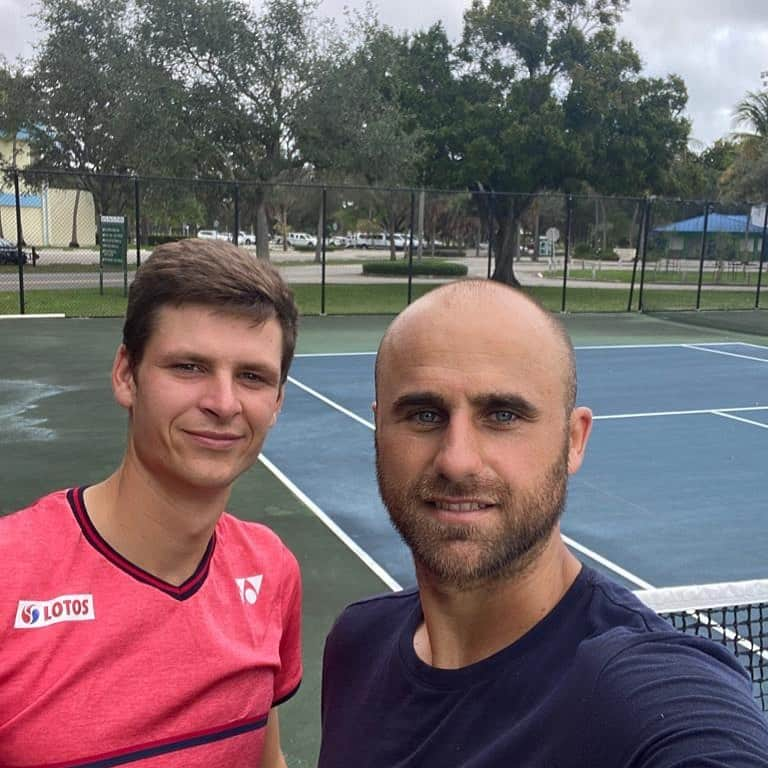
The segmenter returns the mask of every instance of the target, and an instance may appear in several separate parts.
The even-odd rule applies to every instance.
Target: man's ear
[[[284,402],[285,390],[285,384],[282,384],[280,387],[276,402],[275,409],[272,415],[270,422],[270,429],[274,426],[281,411]]]
[[[568,470],[569,474],[573,474],[580,468],[583,461],[587,445],[593,422],[592,411],[588,408],[582,406],[574,408],[570,416],[569,423],[569,443]]]
[[[113,362],[111,378],[113,393],[116,401],[123,407],[127,409],[131,408],[133,404],[136,390],[134,371],[131,365],[127,350],[123,343],[118,348]]]

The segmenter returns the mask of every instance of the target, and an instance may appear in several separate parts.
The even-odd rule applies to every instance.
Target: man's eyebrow
[[[527,419],[537,419],[540,415],[540,409],[529,400],[521,395],[513,393],[495,392],[470,397],[470,401],[473,407],[486,411],[510,410],[517,415]]]
[[[534,420],[540,416],[540,410],[530,400],[518,394],[499,392],[493,392],[471,396],[469,400],[473,408],[484,411],[503,410],[508,410],[523,418]],[[405,394],[395,400],[392,406],[393,410],[399,410],[416,407],[424,407],[435,408],[446,411],[451,410],[448,401],[440,394],[428,391],[419,391]]]
[[[179,348],[180,349],[172,350],[162,356],[161,360],[167,362],[178,360],[182,360],[186,362],[208,366],[215,364],[215,359],[201,354],[192,350]],[[277,373],[279,376],[279,368],[268,362],[264,361],[253,361],[249,362],[244,360],[237,364],[237,369],[242,370],[253,371],[261,373]]]
[[[408,393],[397,398],[392,405],[392,410],[399,410],[414,407],[427,407],[438,408],[442,410],[447,410],[448,406],[447,401],[439,394],[427,391]]]

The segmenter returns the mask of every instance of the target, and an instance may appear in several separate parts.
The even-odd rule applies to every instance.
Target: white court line
[[[768,429],[768,424],[758,422],[741,417],[733,415],[729,413],[722,411],[716,410],[712,412],[713,414],[745,423],[756,426],[761,428]]]
[[[289,376],[288,381],[332,408],[367,427],[372,430],[376,430],[374,426],[371,422],[367,421],[351,411],[304,384],[293,377]]]
[[[753,347],[759,349],[764,350],[768,349],[768,345],[762,345],[750,342],[736,342],[745,346]]]
[[[687,343],[679,342],[677,343],[632,344],[594,345],[574,345],[574,350],[596,350],[629,349],[676,348],[681,348],[693,346]],[[316,353],[296,353],[295,358],[353,357],[358,356],[375,356],[377,351],[364,351],[362,352],[338,352]],[[748,342],[734,341],[727,342],[699,342],[710,346],[749,346],[761,349],[768,349],[768,347]]]
[[[393,591],[401,591],[402,587],[387,571],[353,540],[316,504],[302,491],[279,469],[261,453],[258,460],[270,471],[304,504],[328,527],[331,532],[335,535],[374,573]]]
[[[768,363],[768,359],[731,352],[713,349],[707,347],[694,345],[695,344],[686,344],[682,346],[688,349],[722,355],[731,356],[739,358],[757,361],[765,363]]]
[[[711,409],[701,409],[655,412],[644,412],[621,414],[597,415],[593,416],[593,420],[606,420],[655,417],[710,414],[720,412],[724,414],[729,413],[757,411],[761,411],[768,410],[768,406],[752,406],[748,407],[740,407]]]
[[[67,317],[64,313],[52,313],[48,314],[28,314],[0,315],[0,320],[29,319],[63,319]]]
[[[599,350],[622,349],[641,349],[664,348],[681,348],[688,345],[682,342],[677,343],[660,343],[638,344],[591,345],[575,345],[573,349],[580,350]],[[701,342],[702,344],[706,343],[712,345],[724,346],[741,344],[743,342]]]
[[[614,572],[634,584],[643,589],[656,589],[653,585],[615,563],[569,537],[561,533],[562,539],[567,545]]]

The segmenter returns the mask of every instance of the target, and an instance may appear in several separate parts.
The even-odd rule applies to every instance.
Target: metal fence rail
[[[276,263],[296,291],[303,313],[395,312],[440,279],[429,275],[442,263],[462,264],[470,276],[491,278],[503,249],[516,248],[515,278],[554,311],[656,311],[760,308],[768,219],[767,206],[646,198],[622,198],[552,194],[523,195],[489,192],[229,181],[19,170],[11,174],[12,188],[0,188],[0,237],[11,242],[0,251],[0,313],[60,312],[83,316],[122,315],[126,291],[136,269],[158,243],[194,236],[226,239]],[[364,275],[371,261],[402,261],[403,267],[385,277]],[[513,201],[518,212],[518,233],[502,228]]]

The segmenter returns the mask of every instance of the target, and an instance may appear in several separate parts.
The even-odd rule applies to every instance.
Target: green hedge
[[[142,244],[149,246],[155,246],[184,239],[184,235],[161,235],[151,234],[146,237],[146,242]]]
[[[316,246],[312,245],[304,245],[298,244],[291,246],[295,251],[304,252],[316,252]],[[337,250],[344,250],[344,248],[335,245],[331,243],[326,243],[326,252],[329,252]]]
[[[413,259],[413,275],[424,276],[440,276],[453,277],[466,276],[468,270],[466,264],[459,264],[431,259],[422,258],[421,260]],[[409,264],[407,259],[394,261],[376,261],[364,262],[362,272],[366,275],[405,276],[409,275]]]

